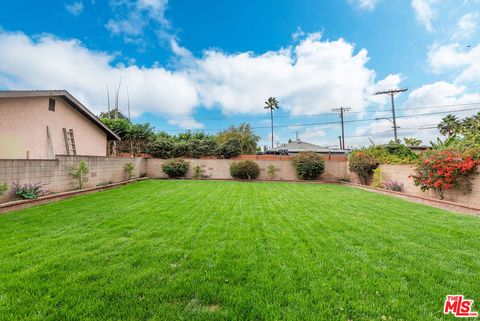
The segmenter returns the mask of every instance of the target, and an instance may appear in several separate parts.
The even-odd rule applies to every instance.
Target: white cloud
[[[428,31],[433,31],[432,24],[432,20],[436,17],[437,13],[434,8],[434,4],[436,4],[437,0],[411,0],[411,5],[415,12],[416,19],[425,26]]]
[[[381,0],[349,0],[350,4],[351,4],[357,8],[361,9],[362,10],[373,10],[376,6]]]
[[[474,12],[470,12],[462,16],[459,20],[457,24],[457,26],[458,30],[453,34],[452,38],[455,39],[466,39],[470,38],[472,34],[476,31],[477,27],[478,13]]]
[[[443,45],[436,45],[431,48],[428,55],[428,62],[435,72],[439,73],[447,71],[458,70],[461,72],[454,81],[459,82],[463,82],[480,81],[480,45],[464,50],[462,48],[457,42],[453,44]]]
[[[201,123],[193,119],[172,119],[168,121],[170,123],[169,124],[177,126],[182,128],[195,129],[200,129],[204,127],[204,124]]]
[[[83,2],[82,1],[78,1],[70,4],[65,4],[65,9],[70,13],[73,15],[77,16],[81,14],[83,12],[84,8]]]
[[[128,86],[133,116],[146,112],[150,112],[164,115],[173,119],[179,117],[187,117],[198,104],[197,92],[193,83],[183,72],[172,72],[160,67],[150,68],[136,66],[112,65],[113,56],[107,53],[87,50],[78,40],[61,40],[49,35],[44,35],[34,40],[21,33],[0,33],[0,62],[0,87],[11,89],[66,89],[76,96],[96,113],[106,110],[106,85],[110,84],[110,93],[121,77],[124,86]]]
[[[49,34],[31,38],[22,33],[0,32],[0,87],[8,89],[67,89],[96,113],[106,110],[106,84],[112,92],[121,77],[123,88],[128,86],[132,113],[134,117],[146,112],[159,114],[169,119],[171,124],[191,129],[200,128],[204,125],[189,118],[197,107],[217,108],[225,114],[263,114],[265,97],[278,96],[282,110],[294,115],[329,112],[332,107],[345,106],[359,111],[372,103],[380,104],[384,102],[372,100],[371,95],[376,88],[396,87],[402,78],[398,75],[390,75],[376,83],[374,71],[366,67],[368,60],[367,51],[363,49],[355,52],[353,45],[342,39],[334,41],[323,41],[319,34],[310,35],[287,48],[257,55],[251,52],[228,54],[215,50],[208,50],[199,58],[194,57],[188,50],[172,42],[180,62],[175,70],[168,70],[158,65],[148,67],[135,65],[114,64],[116,56],[109,53],[90,50],[77,40],[61,40]],[[125,112],[126,90],[121,97],[121,107]]]
[[[201,103],[208,108],[219,107],[227,114],[262,113],[265,97],[274,96],[279,99],[281,108],[295,115],[325,112],[337,106],[349,106],[356,109],[363,109],[370,102],[368,98],[371,86],[375,86],[375,72],[365,66],[368,61],[367,51],[363,49],[355,53],[353,46],[342,39],[334,41],[321,41],[320,34],[312,34],[293,47],[256,55],[251,52],[228,54],[215,50],[206,51],[203,57],[196,60],[193,67],[188,72],[197,83]]]
[[[140,0],[136,1],[128,0],[111,0],[110,4],[114,12],[115,18],[108,21],[105,27],[114,35],[119,35],[123,36],[125,41],[137,43],[141,41],[141,37],[146,27],[152,22],[157,24],[159,28],[168,28],[170,25],[169,21],[165,18],[165,13],[168,4],[168,0]]]
[[[299,138],[304,141],[311,143],[318,144],[322,142],[325,138],[326,134],[325,130],[325,126],[312,126],[302,130],[299,134]]]

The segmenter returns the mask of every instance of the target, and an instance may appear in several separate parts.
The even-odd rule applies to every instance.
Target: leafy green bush
[[[80,161],[79,165],[76,168],[74,167],[71,168],[70,175],[71,175],[77,180],[79,189],[83,189],[86,173],[87,175],[89,171],[88,164],[84,161]]]
[[[414,163],[418,159],[418,155],[414,153],[411,149],[404,145],[400,144],[391,143],[384,145],[377,145],[366,148],[358,151],[354,151],[352,154],[360,152],[371,157],[379,164],[410,164]]]
[[[154,157],[164,159],[170,158],[172,154],[173,148],[174,150],[174,145],[169,139],[165,138],[159,138],[149,144],[147,151],[150,154]]]
[[[255,179],[259,176],[260,172],[260,169],[257,163],[253,161],[249,160],[243,160],[241,161],[235,162],[230,165],[230,173],[232,177],[239,179]]]
[[[36,199],[40,196],[46,193],[47,191],[43,189],[44,184],[39,183],[33,184],[27,184],[21,185],[17,183],[13,183],[12,186],[12,191],[14,194],[22,199]]]
[[[218,147],[218,143],[213,139],[203,139],[201,140],[193,140],[191,141],[190,150],[189,156],[190,156],[194,158],[198,158],[211,155],[214,155]]]
[[[217,149],[216,154],[223,157],[223,158],[227,159],[240,155],[242,150],[241,147],[241,143],[238,139],[234,138],[230,138],[224,143],[220,145]]]
[[[180,177],[184,177],[188,171],[189,167],[189,163],[184,160],[185,159],[178,158],[174,158],[168,160],[163,163],[162,168],[163,172],[172,178]]]
[[[298,177],[305,180],[313,180],[318,178],[324,171],[325,166],[324,161],[322,157],[316,153],[312,152],[303,152],[294,156],[292,160],[292,164],[296,170]]]
[[[173,147],[171,154],[171,156],[176,158],[189,156],[191,148],[191,143],[186,141],[179,141],[174,144]]]
[[[378,168],[378,163],[370,156],[362,152],[355,152],[350,155],[349,160],[349,170],[356,174],[361,184],[367,185],[370,177],[374,169]]]
[[[0,184],[0,196],[3,195],[4,192],[7,191],[8,187],[9,186],[5,183],[1,183],[3,184]]]

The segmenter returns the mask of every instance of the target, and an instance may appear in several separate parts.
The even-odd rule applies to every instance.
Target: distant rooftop
[[[280,153],[284,152],[291,153],[297,153],[302,152],[311,151],[319,153],[346,153],[346,151],[338,149],[334,149],[313,144],[299,140],[295,140],[285,144],[277,146],[278,147],[268,149],[266,153]]]

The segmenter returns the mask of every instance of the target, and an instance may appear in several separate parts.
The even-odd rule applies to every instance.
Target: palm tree
[[[264,109],[269,109],[271,113],[271,140],[272,148],[274,147],[273,128],[273,110],[275,109],[279,109],[279,104],[278,100],[274,97],[269,97],[267,101],[265,102],[266,106],[265,105]]]
[[[442,135],[446,135],[448,139],[449,138],[450,138],[452,134],[454,135],[458,129],[460,125],[460,123],[457,118],[457,117],[451,114],[450,114],[443,118],[442,119],[442,120],[438,125],[437,127]]]

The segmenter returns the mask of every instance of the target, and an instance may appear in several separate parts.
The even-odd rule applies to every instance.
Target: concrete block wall
[[[187,176],[189,178],[193,177],[193,168],[198,165],[202,170],[202,174],[214,179],[231,179],[229,168],[231,164],[238,160],[222,159],[186,159],[190,164]],[[290,160],[254,160],[259,166],[261,171],[260,174],[259,179],[268,180],[268,168],[270,165],[274,165],[276,169],[275,180],[298,180],[295,169],[293,167]],[[347,169],[346,162],[336,161],[325,161],[325,173],[319,178],[323,180],[336,180],[347,175]],[[147,175],[150,177],[163,178],[167,177],[162,171],[162,164],[166,161],[161,159],[148,159],[147,164]]]
[[[161,168],[165,160],[159,159],[123,158],[88,156],[60,156],[53,160],[0,160],[0,183],[6,182],[10,187],[13,181],[21,184],[32,183],[39,183],[46,184],[45,189],[52,192],[62,192],[77,189],[77,183],[70,174],[72,168],[77,166],[82,159],[88,163],[89,171],[85,187],[93,187],[100,183],[124,181],[127,177],[125,165],[131,162],[135,164],[134,177],[139,177],[142,173],[153,178],[166,178]],[[383,181],[396,180],[404,183],[404,190],[406,194],[435,199],[439,199],[433,191],[423,192],[413,184],[413,180],[409,177],[413,172],[413,167],[409,165],[380,165]],[[193,168],[198,165],[202,170],[202,174],[214,179],[231,179],[229,171],[230,164],[239,160],[211,159],[185,159],[191,164],[186,177],[193,177]],[[275,180],[298,180],[290,160],[275,160],[255,159],[261,170],[259,179],[268,180],[268,165],[274,165],[276,169]],[[444,192],[445,200],[464,204],[480,208],[480,175],[473,177],[472,191],[468,193],[458,189],[449,190]],[[356,176],[348,170],[348,164],[344,161],[325,161],[325,171],[319,179],[324,180],[336,180],[347,177],[353,182],[357,182]],[[0,198],[0,203],[13,199],[11,192],[7,191]]]
[[[413,166],[409,165],[391,165],[384,164],[380,165],[383,181],[396,180],[404,184],[404,192],[407,194],[423,197],[434,199],[439,199],[435,192],[433,191],[422,192],[419,187],[414,185],[413,179],[409,177],[414,171]],[[472,192],[467,192],[460,190],[462,189],[455,188],[444,192],[444,200],[460,203],[480,208],[480,180],[479,175],[472,176]]]
[[[10,188],[13,182],[21,184],[25,184],[29,183],[33,184],[38,183],[46,184],[43,188],[51,192],[62,192],[77,189],[77,182],[71,175],[71,169],[77,166],[82,159],[87,162],[89,169],[84,187],[95,187],[98,183],[113,182],[119,182],[127,179],[127,173],[125,170],[125,165],[130,162],[135,164],[135,168],[133,176],[137,177],[141,174],[146,174],[146,160],[139,158],[122,158],[91,156],[66,156],[58,155],[54,160],[0,160],[0,183],[7,183]],[[3,202],[14,199],[9,189],[0,198],[0,202]]]

